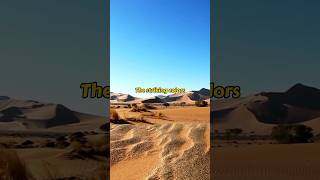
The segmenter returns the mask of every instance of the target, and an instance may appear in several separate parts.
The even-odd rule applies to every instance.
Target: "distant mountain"
[[[213,121],[213,125],[216,129],[241,128],[246,131],[256,131],[262,133],[269,133],[274,125],[281,124],[286,124],[301,123],[310,126],[320,133],[320,90],[316,88],[306,86],[302,84],[296,84],[285,92],[263,92],[252,96],[244,97],[237,99],[226,99],[213,101],[211,116]]]

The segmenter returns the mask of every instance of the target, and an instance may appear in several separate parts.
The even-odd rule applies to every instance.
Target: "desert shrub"
[[[151,109],[156,109],[156,107],[148,104],[142,104],[141,106],[142,108]]]
[[[154,115],[155,118],[162,119],[166,117],[162,112],[156,112]]]
[[[16,152],[12,150],[0,150],[0,179],[3,180],[26,180],[33,179],[29,173],[28,172],[25,163],[21,160]]]
[[[243,131],[242,129],[238,128],[231,128],[233,129],[229,129],[225,130],[225,135],[227,139],[237,138]]]
[[[118,112],[115,110],[111,110],[110,113],[111,117],[110,115],[110,121],[113,122],[111,121],[116,121],[120,119]]]
[[[208,102],[204,101],[196,101],[195,104],[197,107],[204,107],[208,106]]]
[[[148,105],[143,104],[139,106],[132,106],[131,110],[129,111],[134,112],[151,112],[147,109],[152,109],[153,107],[154,106],[150,106]]]
[[[47,147],[52,148],[56,147],[56,143],[55,142],[50,140],[47,140],[43,142],[42,143],[40,146],[41,147]]]
[[[234,128],[232,129],[227,129],[226,132],[231,134],[238,135],[242,133],[244,131],[242,129],[238,128]]]
[[[109,142],[105,140],[109,138],[106,136],[102,136],[98,138],[93,139],[95,140],[91,140],[87,143],[89,143],[92,148],[93,146],[94,154],[96,155],[108,157],[109,155],[110,150],[109,146]]]
[[[271,134],[272,138],[278,142],[279,143],[286,143],[284,144],[293,143],[308,143],[313,137],[312,128],[308,127],[304,125],[278,125],[272,129],[272,133]]]
[[[144,114],[140,114],[136,117],[132,117],[125,119],[128,121],[133,122],[142,123],[153,124],[151,123],[146,120],[145,119],[145,115]]]
[[[170,104],[166,102],[167,103],[163,103],[163,106],[167,108],[168,106],[169,108]]]

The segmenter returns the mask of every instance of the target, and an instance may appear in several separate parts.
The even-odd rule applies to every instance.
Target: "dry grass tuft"
[[[134,118],[127,118],[126,120],[133,122],[140,123],[152,124],[154,123],[149,122],[146,120],[145,119],[145,115],[141,114],[138,114],[140,115]]]
[[[28,180],[33,179],[28,172],[26,167],[25,163],[21,160],[16,152],[12,150],[6,150],[0,149],[0,179],[3,180]]]
[[[121,118],[120,117],[117,111],[112,109],[111,108],[110,114],[110,118],[111,122],[113,121],[117,121]]]
[[[155,118],[160,119],[164,119],[167,117],[161,112],[156,112],[154,115]]]
[[[151,112],[147,109],[155,109],[155,107],[149,105],[143,104],[139,105],[133,105],[130,111],[133,112]]]
[[[120,118],[120,117],[117,111],[112,109],[111,108],[110,115],[110,122],[116,124],[130,124],[130,123]]]

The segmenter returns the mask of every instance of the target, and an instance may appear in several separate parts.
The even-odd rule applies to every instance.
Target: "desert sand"
[[[3,152],[0,156],[0,179],[4,179],[23,180],[28,179],[32,180],[55,179],[95,179],[107,177],[108,173],[108,151],[108,144],[109,134],[107,128],[107,119],[103,117],[75,112],[64,106],[59,104],[44,103],[30,100],[18,100],[3,96],[0,100],[0,151]]]
[[[162,108],[158,107],[157,109],[149,110],[146,112],[131,112],[129,108],[118,108],[114,110],[120,115],[119,119],[128,120],[126,124],[119,124],[111,123],[110,140],[110,150],[111,156],[110,160],[111,166],[111,180],[137,180],[176,179],[205,180],[210,179],[210,156],[209,152],[210,148],[209,107],[176,107]]]
[[[320,150],[320,143],[300,144],[271,144],[263,143],[265,144],[239,145],[235,146],[235,144],[223,147],[213,148],[211,156],[212,160],[211,175],[211,179],[224,180],[232,180],[236,179],[243,180],[268,180],[272,179],[277,180],[316,180],[320,179],[320,173],[319,168],[320,156],[318,155]]]
[[[294,180],[316,180],[320,179],[320,158],[319,154],[320,146],[319,136],[320,130],[320,90],[300,84],[296,84],[284,92],[265,92],[237,99],[229,99],[219,100],[212,103],[211,110],[211,179],[224,180]],[[279,125],[304,125],[311,128],[314,136],[309,143],[294,144],[282,144],[271,137],[272,128]],[[243,130],[242,132],[232,137],[227,135],[227,131],[235,128]]]

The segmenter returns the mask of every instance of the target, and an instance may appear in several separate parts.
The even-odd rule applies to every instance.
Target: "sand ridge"
[[[144,124],[134,125],[130,124],[122,125],[115,125],[111,124],[111,135],[110,139],[111,157],[111,179],[125,179],[129,180],[135,178],[129,172],[127,177],[122,172],[121,176],[116,174],[122,167],[122,171],[129,164],[136,162],[134,170],[140,179],[152,180],[159,179],[209,179],[209,143],[206,137],[209,132],[209,123],[191,123],[169,122],[170,123],[158,124]],[[142,168],[150,172],[141,171]],[[200,170],[198,171],[194,171],[194,167]]]

